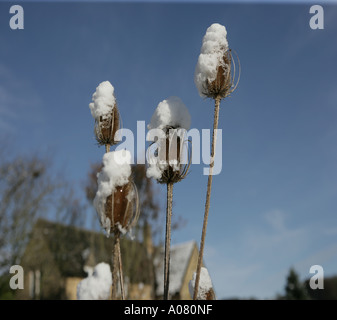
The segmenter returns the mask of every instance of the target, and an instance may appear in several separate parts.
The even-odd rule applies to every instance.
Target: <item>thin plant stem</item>
[[[199,284],[201,268],[202,264],[203,256],[205,241],[207,226],[209,212],[210,204],[211,190],[213,174],[214,161],[215,157],[215,151],[217,134],[219,115],[219,111],[221,98],[216,96],[215,101],[214,117],[213,130],[212,139],[211,152],[210,165],[208,178],[206,198],[205,211],[201,239],[197,267],[195,283],[194,291],[193,300],[196,300],[198,295]]]
[[[112,300],[116,300],[117,298],[117,285],[118,277],[117,273],[118,269],[118,252],[119,236],[119,232],[117,231],[115,232],[114,233],[113,253],[112,278],[113,278],[112,287]]]
[[[122,258],[121,257],[120,239],[120,238],[118,233],[117,242],[118,257],[119,263],[119,274],[120,278],[121,296],[122,300],[125,300],[125,296],[123,276]]]
[[[169,278],[170,256],[170,251],[171,229],[172,208],[173,190],[173,184],[174,183],[171,182],[167,183],[167,200],[166,221],[166,226],[165,247],[164,272],[164,300],[168,300],[169,292]]]
[[[124,289],[123,272],[121,255],[120,244],[120,233],[118,230],[114,232],[113,259],[113,267],[112,274],[113,278],[112,291],[112,300],[116,300],[117,296],[117,283],[118,279],[117,270],[119,271],[120,284],[121,290],[121,296],[122,300],[125,300],[125,293]],[[106,153],[110,152],[110,144],[105,144]]]

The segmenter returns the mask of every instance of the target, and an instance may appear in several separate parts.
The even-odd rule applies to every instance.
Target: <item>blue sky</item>
[[[309,26],[309,3],[283,5],[179,3],[170,4],[150,3],[128,4],[86,2],[72,3],[23,3],[25,30],[10,30],[9,25],[11,2],[0,2],[0,134],[13,144],[16,153],[42,152],[52,157],[57,170],[63,170],[81,193],[81,183],[85,180],[90,164],[101,160],[104,150],[96,146],[93,134],[93,122],[88,105],[97,85],[108,79],[113,85],[125,128],[135,131],[137,121],[144,120],[148,123],[158,103],[172,95],[180,97],[189,109],[193,128],[202,129],[211,128],[213,123],[213,102],[199,97],[193,78],[203,36],[208,26],[215,22],[227,26],[229,45],[238,53],[242,68],[241,80],[236,92],[221,103],[219,126],[222,130],[222,172],[214,177],[205,251],[205,260],[219,298],[236,296],[243,297],[273,298],[276,293],[282,293],[287,272],[292,265],[304,279],[310,276],[309,270],[312,265],[322,265],[326,276],[337,274],[337,81],[336,46],[337,24],[337,6],[324,5],[324,30],[312,30]],[[187,222],[185,227],[172,233],[172,244],[195,239],[199,244],[203,218],[207,177],[202,175],[204,164],[192,165],[189,177],[174,186],[174,215],[183,217]],[[165,189],[158,185],[164,204]]]

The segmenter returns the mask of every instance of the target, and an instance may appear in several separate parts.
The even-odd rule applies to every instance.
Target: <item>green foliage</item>
[[[285,295],[281,297],[281,299],[288,300],[308,300],[309,296],[306,288],[304,284],[299,280],[299,276],[296,271],[292,268],[290,268],[287,278],[285,288]]]
[[[10,275],[4,274],[0,276],[0,300],[13,300],[14,298],[14,291],[10,289],[9,284],[10,279]]]

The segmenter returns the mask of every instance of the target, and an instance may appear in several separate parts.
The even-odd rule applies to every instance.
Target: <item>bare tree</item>
[[[59,176],[57,178],[53,177],[51,168],[50,161],[44,158],[37,156],[30,156],[26,157],[17,157],[13,159],[8,158],[6,161],[0,161],[0,267],[8,266],[19,263],[24,250],[29,239],[29,235],[38,217],[49,217],[55,220],[61,220],[65,223],[72,224],[80,224],[81,218],[80,211],[81,205],[79,200],[75,196],[72,188],[62,180],[63,178]]]
[[[28,159],[18,158],[13,161],[2,164],[0,168],[0,243],[1,257],[5,259],[1,264],[12,264],[19,263],[19,259],[25,246],[28,235],[34,222],[40,211],[47,206],[49,197],[55,189],[55,187],[48,178],[46,163],[35,157]]]

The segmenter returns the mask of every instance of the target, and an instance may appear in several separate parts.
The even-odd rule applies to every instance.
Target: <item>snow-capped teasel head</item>
[[[101,194],[106,197],[114,191],[117,186],[122,186],[128,183],[129,178],[131,174],[131,153],[127,150],[122,150],[105,153],[103,156],[103,167],[101,171],[97,174],[98,182],[98,188],[97,195]]]
[[[92,97],[92,101],[89,105],[90,110],[92,115],[94,119],[99,119],[100,116],[106,117],[110,114],[116,103],[116,100],[114,94],[114,88],[109,81],[103,81],[97,86],[96,90],[93,94]]]
[[[108,300],[110,296],[110,288],[112,284],[112,277],[111,270],[109,264],[102,262],[95,266],[92,274],[86,278],[80,281],[77,287],[77,300]]]
[[[106,231],[108,235],[112,232],[116,232],[122,229],[127,230],[135,224],[138,218],[139,212],[139,202],[137,189],[131,178],[131,153],[125,149],[117,151],[105,153],[103,157],[103,169],[97,174],[98,182],[98,189],[94,201],[94,205],[100,220],[102,226]]]
[[[194,80],[200,96],[203,97],[217,98],[221,99],[226,97],[235,90],[239,79],[236,80],[235,70],[235,66],[231,52],[228,45],[227,36],[227,31],[225,27],[217,23],[213,23],[207,30],[203,40],[201,50],[195,70]]]
[[[183,128],[189,130],[191,122],[191,118],[188,109],[180,98],[175,96],[173,96],[160,102],[155,110],[150,123],[148,126],[148,129],[159,129],[163,130],[169,128]]]
[[[216,299],[211,279],[209,275],[208,270],[204,267],[202,267],[201,270],[199,284],[197,300],[214,300]],[[189,283],[189,290],[191,298],[193,299],[196,277],[196,273],[194,273],[192,279]]]
[[[89,105],[90,110],[92,115],[95,120],[95,133],[96,139],[99,145],[108,145],[110,146],[115,144],[119,141],[119,137],[115,137],[116,133],[120,127],[120,118],[119,111],[117,107],[116,99],[114,93],[114,88],[109,81],[104,81],[99,84],[96,90],[92,96],[92,101]]]
[[[148,162],[147,177],[156,179],[160,183],[175,183],[185,178],[191,163],[191,150],[188,143],[185,138],[188,129],[190,128],[191,118],[188,110],[180,98],[176,97],[171,97],[159,103],[151,119],[151,123],[147,126],[150,130],[147,137],[154,136],[153,143],[148,149],[147,156]],[[185,148],[188,155],[184,158]]]

